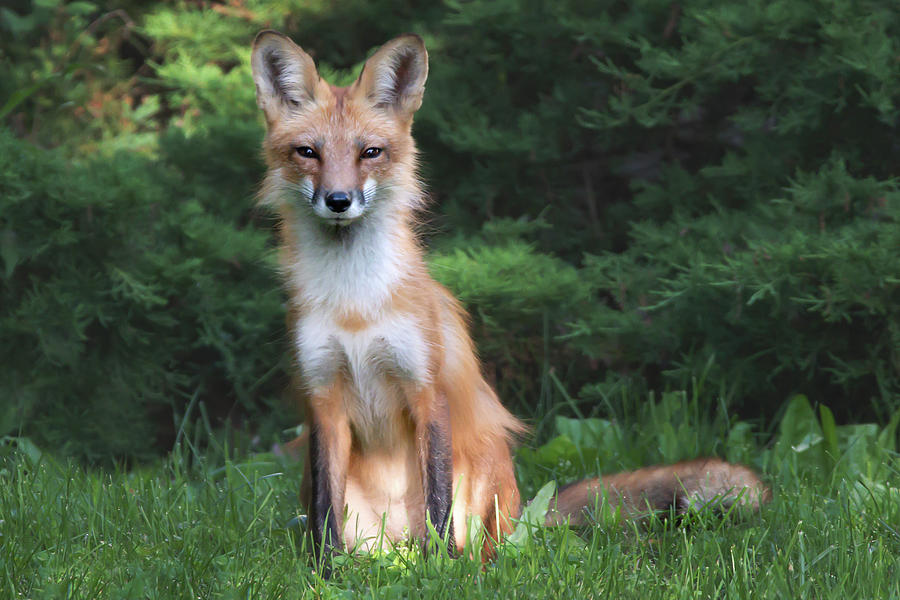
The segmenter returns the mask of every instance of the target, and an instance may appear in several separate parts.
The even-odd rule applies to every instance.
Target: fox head
[[[357,80],[347,88],[332,87],[320,77],[311,57],[285,35],[272,31],[263,31],[255,38],[251,59],[258,104],[265,116],[267,124],[264,152],[269,169],[261,202],[275,205],[301,219],[315,221],[323,228],[338,231],[381,211],[410,212],[421,200],[416,173],[416,151],[411,134],[413,115],[421,105],[428,68],[427,52],[420,37],[410,34],[400,36],[383,45],[366,63]]]

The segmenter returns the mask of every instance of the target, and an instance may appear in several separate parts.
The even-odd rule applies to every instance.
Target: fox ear
[[[386,43],[366,62],[357,82],[359,92],[376,107],[394,111],[405,119],[411,119],[415,112],[421,105],[428,68],[428,57],[423,40],[415,34],[405,34]]]
[[[271,30],[263,30],[254,39],[251,61],[253,76],[256,85],[258,106],[263,110],[269,122],[275,120],[285,109],[289,110],[313,102],[315,98],[315,89],[319,78],[313,59],[290,39],[282,34]]]

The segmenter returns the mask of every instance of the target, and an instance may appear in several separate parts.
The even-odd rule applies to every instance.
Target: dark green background
[[[524,0],[420,2],[346,1],[108,3],[39,0],[5,3],[0,18],[0,434],[27,435],[41,445],[96,461],[150,457],[170,449],[184,416],[256,435],[266,444],[299,418],[284,397],[288,364],[283,308],[271,241],[272,216],[254,210],[254,193],[263,169],[258,149],[263,131],[249,69],[249,46],[255,32],[268,26],[286,32],[314,56],[327,79],[348,84],[371,49],[402,31],[424,36],[432,61],[425,102],[414,126],[432,202],[425,231],[434,276],[449,285],[473,315],[473,330],[487,374],[510,407],[533,424],[540,439],[552,414],[614,418],[645,402],[649,391],[688,390],[707,411],[755,420],[765,434],[794,393],[830,406],[841,423],[886,418],[900,403],[900,199],[896,179],[900,154],[900,15],[893,0],[542,2]]]

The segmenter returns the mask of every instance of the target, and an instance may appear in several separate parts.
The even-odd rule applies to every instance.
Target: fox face
[[[358,79],[346,89],[331,86],[320,77],[310,56],[288,38],[275,32],[265,31],[256,36],[252,55],[252,64],[258,103],[269,125],[263,149],[269,169],[261,200],[301,219],[317,223],[321,230],[335,231],[348,227],[380,211],[413,210],[422,194],[404,192],[418,189],[416,178],[416,152],[411,133],[412,117],[421,104],[427,72],[427,54],[421,39],[413,35],[401,36],[382,46],[366,63]]]

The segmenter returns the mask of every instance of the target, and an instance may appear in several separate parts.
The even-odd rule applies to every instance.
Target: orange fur
[[[347,548],[368,547],[381,541],[423,536],[436,461],[452,459],[452,517],[456,548],[465,547],[468,518],[478,515],[490,536],[485,549],[490,554],[492,541],[509,532],[521,508],[509,445],[526,427],[504,408],[482,375],[462,307],[448,291],[430,277],[414,229],[415,214],[425,200],[416,172],[416,150],[411,133],[412,119],[421,102],[427,70],[427,53],[418,36],[403,36],[387,43],[368,60],[358,80],[347,88],[334,88],[320,78],[310,57],[286,37],[263,31],[255,40],[252,60],[258,101],[269,125],[263,147],[268,169],[260,200],[280,213],[281,262],[290,298],[288,318],[298,368],[294,388],[305,404],[310,433],[311,456],[318,483],[310,484],[311,475],[304,477],[303,502],[336,521],[341,541]],[[587,482],[559,496],[560,509],[577,520],[601,487],[598,482]],[[640,497],[639,483],[611,487],[624,498]],[[446,443],[452,456],[441,459],[441,445]]]
[[[673,509],[680,514],[689,510],[708,506],[727,508],[734,504],[755,508],[771,499],[771,492],[753,471],[744,466],[730,464],[715,458],[703,458],[671,465],[646,467],[635,471],[608,475],[583,481],[562,489],[558,495],[556,504],[546,519],[548,524],[556,525],[566,522],[573,525],[582,525],[589,522],[590,512],[599,502],[607,504],[626,518],[633,519]]]
[[[276,206],[281,215],[282,262],[290,295],[289,328],[295,338],[300,385],[310,424],[318,424],[331,474],[334,512],[348,517],[340,525],[345,546],[371,546],[381,529],[389,541],[425,534],[424,477],[429,426],[448,428],[452,450],[453,514],[456,547],[464,548],[467,517],[478,514],[494,539],[509,530],[510,519],[518,516],[519,501],[510,452],[511,439],[525,427],[505,409],[483,377],[467,330],[466,315],[452,295],[429,276],[413,227],[415,213],[424,199],[416,174],[416,150],[410,133],[413,113],[421,99],[421,89],[413,87],[388,111],[378,107],[380,64],[397,58],[372,56],[358,81],[344,90],[327,85],[311,69],[311,60],[287,39],[264,32],[254,46],[254,70],[261,104],[269,126],[263,149],[269,169],[261,194],[262,202]],[[363,188],[368,180],[383,191],[365,209],[371,212],[339,232],[336,225],[321,222],[294,193]],[[355,243],[353,228],[370,227],[365,219],[386,221],[376,233],[388,256],[332,276],[358,278],[347,282],[325,281],[329,294],[317,288],[318,261],[346,261],[340,246]],[[390,43],[404,52],[425,52],[418,39],[409,36]],[[357,158],[365,147],[384,148],[377,161]],[[297,147],[314,148],[317,160],[298,155]],[[285,90],[289,80],[299,82],[297,91]],[[311,492],[307,486],[304,501],[310,503]],[[324,359],[314,357],[324,347]]]

